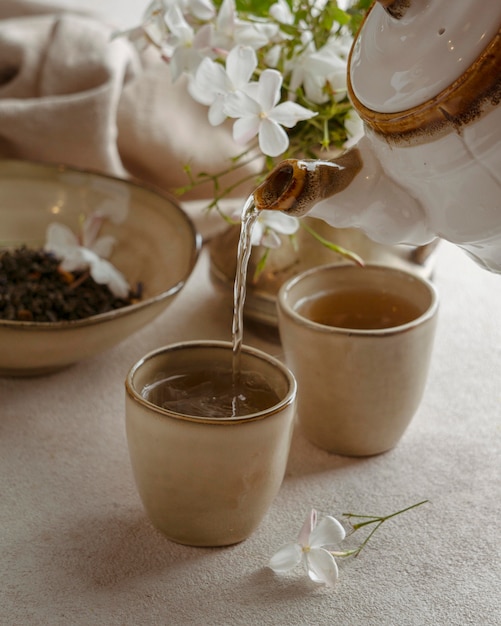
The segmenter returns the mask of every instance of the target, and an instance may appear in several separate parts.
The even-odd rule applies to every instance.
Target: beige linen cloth
[[[227,162],[228,157],[242,151],[233,141],[228,126],[212,128],[207,121],[207,109],[191,99],[182,80],[171,84],[168,67],[152,48],[140,55],[125,38],[113,38],[114,27],[90,16],[23,0],[0,0],[0,158],[17,158],[70,165],[123,177],[134,177],[169,191],[189,182],[183,167],[189,163],[193,171],[218,172]],[[185,198],[210,197],[210,186],[199,187]]]

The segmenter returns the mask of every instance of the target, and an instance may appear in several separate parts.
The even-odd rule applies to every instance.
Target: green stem
[[[197,175],[196,177],[192,175],[190,166],[186,165],[184,169],[189,179],[189,183],[174,190],[177,195],[182,195],[202,184],[211,182],[216,190],[219,188],[219,179],[249,165],[258,159],[262,159],[264,155],[256,153],[250,156],[244,160],[244,159],[255,146],[251,147],[235,157],[231,158],[231,164],[227,167],[221,170],[215,174],[211,174],[203,172]],[[241,184],[256,177],[256,174],[252,173],[243,177],[225,189],[223,193],[219,195],[219,198],[225,197]]]
[[[353,532],[355,532],[361,528],[375,523],[376,525],[360,545],[345,556],[350,556],[352,555],[357,556],[384,522],[401,514],[418,507],[428,502],[428,500],[424,500],[385,516],[372,516],[349,513],[344,513],[344,517],[352,518],[365,519],[365,521],[353,524]]]
[[[358,529],[369,524],[379,522],[383,522],[415,508],[429,502],[428,500],[424,500],[393,513],[386,516],[374,516],[364,515],[349,513],[343,513],[344,517],[353,518],[366,519],[369,520],[364,522],[358,523],[353,525],[354,531]]]
[[[310,234],[320,243],[329,249],[341,255],[351,261],[355,263],[361,267],[364,267],[364,262],[360,256],[355,253],[344,248],[328,240],[323,237],[312,228],[304,222],[302,220],[300,223],[303,228]]]

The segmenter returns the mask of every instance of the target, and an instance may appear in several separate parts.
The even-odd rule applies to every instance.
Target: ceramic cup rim
[[[435,316],[439,305],[439,297],[437,289],[430,280],[399,268],[376,264],[366,264],[363,268],[350,264],[325,264],[308,269],[288,279],[281,287],[278,293],[278,306],[280,310],[297,324],[315,331],[330,334],[366,337],[379,337],[399,334],[421,325]],[[407,323],[386,328],[374,329],[363,329],[339,327],[318,323],[298,313],[290,299],[291,292],[298,283],[309,279],[312,275],[324,273],[354,273],[363,272],[382,272],[399,276],[407,281],[414,280],[428,291],[430,298],[429,306],[417,317]]]
[[[264,419],[281,412],[296,401],[297,383],[292,371],[283,362],[260,349],[245,344],[241,347],[242,353],[265,362],[277,369],[286,380],[287,392],[281,397],[279,402],[261,411],[247,415],[232,417],[208,417],[188,415],[163,408],[147,400],[142,396],[134,383],[135,376],[146,363],[168,352],[173,352],[177,350],[184,350],[217,349],[231,352],[234,346],[230,341],[216,340],[191,340],[167,344],[149,352],[132,365],[127,374],[125,381],[126,394],[132,401],[165,418],[202,424],[207,424],[220,426],[251,422]]]

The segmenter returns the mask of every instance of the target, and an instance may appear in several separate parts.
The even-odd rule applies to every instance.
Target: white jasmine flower
[[[288,3],[284,0],[279,0],[271,6],[269,10],[269,15],[279,22],[285,24],[293,24],[294,20],[294,16],[292,12]]]
[[[278,66],[282,53],[283,45],[284,41],[292,39],[292,35],[285,33],[279,28],[273,37],[274,38],[270,38],[270,43],[275,42],[275,45],[271,46],[265,53],[263,58],[267,67],[274,68]],[[282,24],[289,25],[293,24],[294,20],[294,16],[285,0],[279,0],[269,8],[269,15],[278,22]]]
[[[257,50],[265,46],[273,40],[278,32],[278,25],[264,22],[248,22],[240,20],[236,20],[235,41],[238,44],[247,45],[252,47]]]
[[[213,19],[216,14],[215,6],[211,0],[176,0],[183,13],[188,13],[199,20],[206,21]]]
[[[153,0],[147,8],[144,14],[143,23],[143,34],[147,40],[150,39],[157,47],[161,48],[165,39],[169,35],[169,31],[165,19],[166,8],[163,0]]]
[[[49,224],[46,235],[45,250],[54,253],[61,261],[60,268],[69,272],[89,270],[90,274],[96,283],[107,285],[116,297],[126,298],[130,290],[128,283],[124,277],[107,259],[111,254],[116,239],[110,235],[97,238],[97,235],[104,219],[109,219],[117,223],[123,222],[127,208],[111,201],[105,203],[85,220],[82,226],[81,238],[77,237],[68,226],[60,223]]]
[[[208,115],[210,123],[215,126],[220,124],[227,118],[224,109],[224,104],[228,95],[246,87],[251,78],[253,73],[257,66],[257,58],[255,52],[251,47],[237,46],[231,50],[226,61],[226,67],[208,58],[204,59],[197,69],[194,80],[190,81],[189,88],[190,93],[194,99],[210,107]]]
[[[288,137],[282,126],[289,128],[294,127],[298,121],[310,119],[317,114],[295,103],[288,101],[279,103],[281,95],[282,76],[277,70],[267,69],[262,72],[258,83],[247,87],[246,92],[240,91],[228,96],[225,103],[225,112],[229,117],[238,118],[233,127],[233,137],[237,143],[245,144],[258,134],[260,150],[266,155],[274,157],[278,156],[287,150],[289,143]]]
[[[98,239],[97,236],[104,221],[108,219],[113,223],[118,224],[122,223],[126,218],[128,211],[128,207],[126,203],[122,202],[117,202],[110,199],[101,203],[96,210],[85,219],[82,225],[81,242],[84,247],[93,248],[95,251],[100,250],[99,255],[107,259],[111,254],[112,246],[115,242],[114,237],[109,236],[105,236]]]
[[[172,82],[186,74],[188,91],[194,100],[208,107],[208,122],[214,126],[221,125],[229,117],[233,119],[233,140],[244,148],[216,173],[202,172],[195,177],[187,164],[189,182],[181,191],[188,191],[203,183],[213,184],[218,198],[209,206],[215,206],[235,189],[231,183],[221,191],[222,176],[252,164],[256,157],[269,157],[261,160],[262,168],[256,182],[273,167],[275,158],[297,157],[320,149],[352,144],[359,133],[356,127],[356,116],[346,115],[351,106],[347,97],[347,60],[356,26],[367,10],[352,4],[351,0],[339,0],[333,12],[331,0],[273,0],[269,3],[242,3],[237,10],[237,0],[150,0],[141,28],[127,31],[128,37],[137,44],[153,43],[159,50],[161,58],[170,64]],[[252,243],[274,248],[280,241],[279,234],[296,232],[296,224],[273,224],[263,214],[256,227]],[[356,258],[310,229],[310,233],[322,244],[360,263]],[[351,6],[342,16],[341,6]],[[330,23],[337,12],[339,22]]]
[[[278,211],[268,210],[262,210],[254,224],[251,236],[251,243],[256,246],[260,245],[270,248],[278,248],[281,244],[279,234],[288,235],[293,235],[299,229],[299,220],[294,217]]]
[[[152,44],[162,50],[169,35],[169,31],[165,19],[166,8],[163,0],[153,0],[147,7],[144,12],[142,21],[140,25],[124,30],[118,30],[113,33],[113,38],[116,38],[126,36],[138,51],[142,52]]]
[[[325,89],[327,81],[335,92],[340,92],[341,97],[346,96],[346,61],[340,58],[335,49],[328,44],[317,51],[311,41],[302,54],[289,63],[288,67],[291,71],[290,89],[293,93],[302,85],[307,98],[318,105],[328,101],[331,96]]]
[[[359,555],[380,527],[387,521],[401,514],[416,508],[428,502],[424,500],[385,516],[362,515],[353,513],[343,513],[346,518],[359,520],[351,524],[352,534],[359,530],[374,526],[359,546],[355,548],[341,551],[334,551],[326,547],[335,545],[344,540],[346,533],[340,522],[331,516],[326,516],[317,524],[317,511],[312,509],[299,534],[297,542],[285,544],[273,555],[268,564],[271,569],[278,573],[286,572],[302,563],[305,567],[309,577],[313,581],[334,587],[338,578],[338,568],[334,557],[351,557]]]
[[[277,33],[279,29],[278,25],[268,22],[249,22],[238,19],[236,7],[234,0],[224,0],[216,18],[212,35],[212,43],[215,48],[228,51],[238,44],[251,47],[256,50],[267,45],[270,41]]]
[[[334,36],[330,36],[327,44],[326,45],[334,51],[337,55],[339,57],[345,61],[346,64],[348,58],[353,41],[353,39],[349,31],[343,27],[339,33]]]
[[[196,32],[186,20],[178,6],[172,6],[166,14],[165,19],[170,32],[165,48],[165,53],[169,60],[171,71],[172,81],[174,82],[185,72],[188,74],[193,74],[204,57],[204,51],[210,46],[210,26],[207,25],[201,28]]]
[[[289,543],[281,547],[270,559],[269,566],[273,571],[280,573],[288,571],[302,562],[311,580],[333,587],[338,579],[338,568],[332,553],[324,547],[341,542],[345,537],[345,530],[338,520],[330,516],[326,516],[317,524],[317,510],[312,509],[299,534],[297,543]]]
[[[347,90],[347,59],[350,47],[346,45],[346,37],[340,36],[337,38],[331,38],[327,44],[323,47],[321,51],[324,59],[330,63],[331,69],[327,76],[333,96],[336,101],[340,101],[346,96]]]
[[[211,0],[153,0],[144,12],[144,18],[147,19],[156,15],[163,15],[170,7],[177,6],[183,14],[188,14],[202,21],[207,21],[213,18],[216,12],[215,7]]]
[[[272,68],[276,68],[280,60],[280,57],[282,52],[282,48],[280,44],[277,44],[269,48],[265,53],[264,57],[267,67]]]

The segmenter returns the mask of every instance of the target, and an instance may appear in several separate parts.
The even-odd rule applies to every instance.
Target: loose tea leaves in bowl
[[[52,253],[58,262],[53,264],[65,270],[62,280],[59,271],[47,285],[44,272],[46,257],[36,271],[31,260],[26,264],[24,279],[4,275],[0,287],[0,376],[24,376],[45,375],[100,354],[122,342],[163,314],[182,291],[196,264],[201,246],[201,239],[188,215],[171,197],[139,183],[60,165],[43,164],[14,160],[0,160],[0,259],[3,267],[7,258],[18,257],[23,246],[32,252]],[[2,310],[6,302],[22,310],[21,317],[33,315],[33,320],[6,319],[14,312]],[[39,298],[38,304],[27,305],[23,293],[27,282],[32,282],[32,298]],[[68,310],[70,299],[75,298],[86,309],[77,314]],[[38,321],[40,312],[53,312],[47,319],[57,321]],[[67,306],[54,310],[54,302],[63,300]],[[131,293],[139,283],[144,283],[139,293]],[[103,302],[103,280],[115,298],[105,289]],[[86,271],[99,285],[87,280]],[[14,271],[7,260],[9,272]]]
[[[141,284],[125,298],[115,296],[107,285],[97,283],[87,271],[66,272],[60,268],[60,260],[53,254],[42,249],[31,249],[24,246],[13,250],[7,250],[0,254],[0,319],[15,321],[55,322],[77,320],[114,310],[138,302],[141,298]]]

